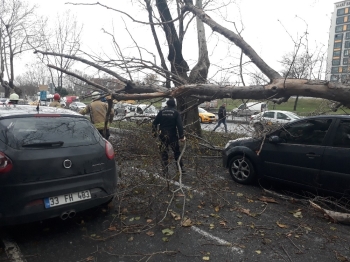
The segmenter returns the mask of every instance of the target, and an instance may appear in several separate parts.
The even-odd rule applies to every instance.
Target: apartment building
[[[334,11],[332,15],[328,48],[327,65],[326,78],[331,81],[335,81],[350,82],[350,15],[350,1],[342,1],[334,3]]]

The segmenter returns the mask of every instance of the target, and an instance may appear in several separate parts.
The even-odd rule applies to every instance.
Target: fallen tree
[[[79,61],[106,73],[124,83],[125,88],[116,91],[112,91],[105,87],[92,83],[87,79],[77,76],[73,73],[63,69],[48,65],[50,67],[76,77],[94,87],[112,95],[114,99],[121,100],[134,99],[138,100],[162,97],[174,97],[178,99],[178,107],[181,111],[186,112],[183,116],[184,124],[189,127],[187,131],[200,134],[200,126],[198,122],[198,113],[196,105],[206,101],[225,98],[240,99],[272,100],[273,102],[280,103],[287,101],[290,96],[300,96],[322,98],[338,102],[335,108],[341,105],[350,106],[350,89],[348,85],[333,82],[305,79],[296,79],[283,77],[275,70],[271,68],[243,38],[239,32],[235,32],[223,26],[210,17],[205,11],[201,0],[197,0],[194,6],[191,0],[171,2],[164,0],[157,0],[153,3],[158,11],[157,24],[153,20],[155,13],[149,0],[144,0],[145,6],[149,21],[143,22],[133,18],[128,14],[117,9],[99,3],[89,4],[73,4],[77,5],[94,5],[104,7],[126,15],[137,23],[149,24],[161,62],[160,66],[153,62],[145,60],[142,56],[140,47],[136,42],[135,44],[140,56],[139,58],[124,56],[118,44],[112,35],[113,42],[119,52],[119,58],[107,61],[100,59],[87,60],[80,57],[38,50],[34,52],[47,56],[59,56]],[[210,64],[206,42],[204,24],[239,47],[250,63],[254,64],[271,82],[265,85],[242,86],[218,84],[209,84],[208,73]],[[198,59],[194,67],[190,70],[182,51],[187,26],[183,25],[185,21],[190,23],[195,16],[197,20]],[[150,70],[166,80],[167,85],[141,84],[132,79],[132,70]],[[155,25],[161,26],[168,45],[168,61],[170,65],[170,71],[164,60],[163,50],[160,45]],[[128,78],[109,68],[113,66],[124,71]],[[178,17],[173,19],[171,10],[176,10]],[[169,80],[173,83],[174,88],[169,88]],[[243,67],[242,58],[237,66]]]

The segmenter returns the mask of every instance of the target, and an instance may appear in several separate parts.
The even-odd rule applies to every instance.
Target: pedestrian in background
[[[214,131],[222,124],[224,125],[225,129],[225,133],[227,133],[227,129],[226,118],[227,117],[226,112],[226,105],[224,102],[220,107],[218,111],[218,122],[214,129],[212,130]]]
[[[168,166],[169,164],[168,155],[169,145],[174,153],[175,162],[176,160],[177,162],[181,153],[180,150],[179,141],[185,141],[185,137],[183,133],[183,128],[181,116],[175,107],[176,105],[174,99],[169,99],[166,103],[167,107],[160,111],[157,115],[155,119],[152,124],[152,128],[153,136],[156,137],[158,136],[160,140],[160,145],[159,147],[162,160],[163,175],[167,177],[168,171]],[[180,166],[182,174],[186,174],[185,173],[182,160],[180,160]],[[158,125],[159,127],[159,133],[158,130]]]
[[[107,103],[103,102],[99,99],[98,99],[100,96],[99,92],[94,92],[92,93],[92,97],[93,101],[83,109],[79,112],[79,113],[84,115],[90,113],[90,118],[95,127],[104,138],[108,140],[108,139],[110,135],[109,129],[109,125],[113,120],[114,115],[114,111],[112,107],[109,116],[109,120],[107,124],[107,127],[106,132],[104,135],[104,130],[106,117],[107,115],[108,107]]]

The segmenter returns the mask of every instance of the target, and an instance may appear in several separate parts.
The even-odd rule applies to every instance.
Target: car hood
[[[209,116],[207,117],[212,116],[216,116],[212,113],[199,113],[199,115],[204,116]]]
[[[251,137],[241,137],[243,138],[238,138],[234,140],[229,140],[226,145],[225,148],[225,149],[229,147],[236,146],[241,146],[243,143],[246,146],[248,144],[256,143],[260,141],[260,139],[258,139]]]

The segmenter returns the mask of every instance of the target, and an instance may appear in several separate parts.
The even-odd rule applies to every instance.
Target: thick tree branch
[[[126,89],[131,89],[136,87],[136,84],[133,82],[108,69],[94,63],[85,59],[79,57],[68,55],[55,53],[51,52],[47,52],[38,50],[35,50],[34,53],[40,53],[44,55],[47,55],[58,56],[73,59],[94,67],[115,77],[119,80],[126,84]]]
[[[196,18],[197,26],[198,50],[199,52],[198,57],[198,61],[197,63],[191,71],[189,78],[189,82],[192,83],[206,83],[209,69],[210,65],[210,61],[208,55],[207,42],[206,38],[204,25],[202,21],[198,17]],[[202,9],[202,0],[197,0],[196,5],[196,7]]]
[[[184,11],[188,11],[194,14],[206,24],[212,28],[212,30],[224,36],[241,48],[245,55],[248,56],[255,65],[272,81],[272,80],[277,78],[281,78],[280,74],[274,70],[263,61],[260,57],[250,45],[244,41],[244,39],[232,31],[224,27],[216,22],[210,17],[202,10],[197,8],[192,4],[192,0],[185,0]]]

